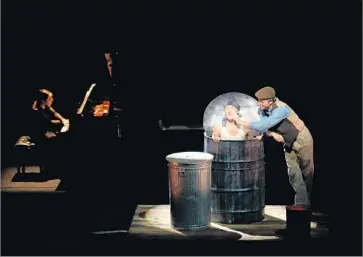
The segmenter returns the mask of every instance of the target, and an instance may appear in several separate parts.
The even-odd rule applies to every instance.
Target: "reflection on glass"
[[[219,137],[222,140],[238,140],[251,139],[256,133],[237,126],[233,119],[237,116],[246,121],[252,121],[259,120],[258,109],[258,102],[252,97],[242,93],[234,92],[226,93],[219,96],[210,102],[204,113],[203,124],[204,129],[207,135],[211,137],[214,131]]]

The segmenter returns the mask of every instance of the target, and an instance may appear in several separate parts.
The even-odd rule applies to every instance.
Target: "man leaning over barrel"
[[[276,98],[274,89],[269,86],[265,86],[254,93],[257,99],[260,107],[258,111],[261,118],[259,121],[248,122],[240,120],[236,115],[235,119],[238,124],[257,131],[267,136],[273,137],[276,141],[283,144],[288,171],[289,180],[295,192],[295,205],[300,205],[310,208],[310,201],[314,171],[313,150],[313,139],[308,129],[304,123],[292,109],[285,103]]]

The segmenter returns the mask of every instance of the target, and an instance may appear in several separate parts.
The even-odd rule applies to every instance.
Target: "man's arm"
[[[272,137],[274,132],[273,132],[269,130],[267,130],[264,134],[269,137]]]
[[[258,131],[261,133],[265,132],[270,128],[274,126],[284,119],[288,117],[290,113],[290,109],[286,106],[276,108],[269,117],[263,117],[258,121],[249,122],[238,120],[236,120],[237,123],[248,128]]]

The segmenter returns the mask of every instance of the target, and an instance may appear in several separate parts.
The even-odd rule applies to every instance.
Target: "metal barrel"
[[[171,219],[172,227],[177,230],[192,231],[207,229],[210,225],[211,219],[211,168],[213,155],[201,152],[181,152],[168,155],[166,158],[169,163],[168,165],[170,204]]]
[[[264,148],[262,140],[246,140],[232,141],[222,140],[218,142],[215,141],[204,132],[204,151],[214,155],[212,166],[211,200],[212,221],[227,224],[243,224],[260,221],[264,219],[265,197],[265,181]]]

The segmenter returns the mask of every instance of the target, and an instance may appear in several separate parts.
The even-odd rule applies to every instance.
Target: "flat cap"
[[[274,98],[275,96],[275,92],[274,88],[273,88],[269,86],[266,86],[258,90],[255,94],[255,95],[258,100],[262,100]]]

